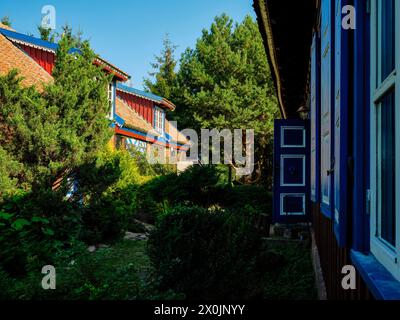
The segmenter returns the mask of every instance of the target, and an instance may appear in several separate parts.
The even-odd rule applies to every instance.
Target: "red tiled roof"
[[[15,31],[15,30],[8,26],[3,24],[3,23],[0,22],[0,28],[7,29],[5,30]]]
[[[10,70],[16,69],[19,71],[19,75],[23,77],[22,84],[25,86],[35,86],[40,92],[43,88],[43,84],[53,81],[53,78],[40,66],[31,58],[28,55],[18,48],[2,35],[0,33],[0,74],[3,75],[7,74]]]

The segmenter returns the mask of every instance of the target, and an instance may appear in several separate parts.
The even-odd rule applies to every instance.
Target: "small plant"
[[[282,259],[278,255],[267,253],[267,248],[258,230],[254,227],[253,218],[244,212],[240,214],[222,210],[208,210],[197,206],[191,207],[178,206],[161,216],[149,240],[149,253],[160,281],[160,290],[172,289],[177,292],[183,292],[188,299],[248,299],[262,296],[263,290],[262,280],[267,270],[277,268],[280,264]]]

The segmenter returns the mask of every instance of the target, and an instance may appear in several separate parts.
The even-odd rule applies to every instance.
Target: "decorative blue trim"
[[[117,84],[117,89],[128,92],[134,95],[141,97],[146,98],[155,102],[161,103],[163,100],[163,98],[154,94],[142,91],[125,85],[120,83]]]
[[[33,45],[39,47],[47,49],[51,51],[56,52],[59,47],[59,45],[55,43],[43,40],[42,39],[27,35],[1,28],[0,29],[0,33],[8,38],[25,43]],[[70,49],[69,53],[81,53],[80,49],[75,48],[71,48],[73,49]]]
[[[332,113],[332,122],[334,142],[334,148],[335,169],[333,179],[334,186],[333,189],[333,205],[334,229],[336,238],[339,246],[343,248],[346,244],[347,238],[348,213],[347,206],[349,197],[348,192],[348,161],[349,153],[348,142],[349,130],[348,126],[349,112],[349,71],[350,56],[349,47],[349,32],[342,29],[342,12],[337,9],[348,5],[348,0],[335,0],[335,46],[334,92],[335,102],[333,103],[334,109]],[[337,99],[337,88],[340,88],[339,101]],[[336,125],[337,118],[340,119],[339,130]],[[336,56],[339,50],[339,57]]]
[[[116,123],[119,127],[123,127],[125,123],[125,120],[116,114],[114,114],[114,119]]]
[[[162,137],[157,137],[150,134],[147,134],[134,129],[124,127],[120,129],[129,132],[134,133],[143,137],[149,137],[159,142],[163,142],[164,143],[181,147],[183,147],[186,145],[180,143],[169,141]]]
[[[379,300],[400,300],[400,282],[393,277],[386,268],[385,269],[372,254],[365,254],[352,250],[351,251],[351,258],[352,262],[361,276],[365,282],[368,288],[375,298]]]
[[[321,28],[325,29],[321,35],[320,55],[321,89],[320,97],[321,99],[320,125],[321,131],[321,136],[320,151],[321,155],[320,176],[320,190],[321,212],[328,218],[332,220],[334,203],[334,191],[333,175],[324,173],[332,169],[334,154],[334,112],[335,100],[334,87],[335,59],[334,61],[335,52],[334,31],[335,11],[334,3],[330,0],[322,0],[321,5]],[[329,140],[323,142],[322,135],[322,131],[326,132],[329,126]],[[329,114],[329,123],[321,121],[325,116],[325,114]],[[329,185],[329,194],[324,194],[324,185]],[[323,203],[324,197],[329,197],[329,204]],[[329,150],[329,159],[324,159],[322,155],[326,155]],[[322,100],[327,100],[326,104],[322,104]],[[321,75],[327,75],[326,79]],[[329,56],[327,53],[329,50]]]
[[[321,75],[320,68],[321,58],[319,53],[321,49],[321,41],[320,34],[316,33],[316,78],[316,112],[315,117],[316,125],[315,123],[316,129],[316,161],[315,165],[316,169],[315,198],[316,203],[321,201],[321,177],[320,173],[321,167],[321,110]]]
[[[321,207],[321,212],[326,218],[331,219],[332,219],[332,211],[331,206],[329,206],[321,202],[320,209]]]
[[[315,171],[313,174],[310,169],[310,200],[315,203],[319,203],[320,199],[320,145],[321,141],[320,114],[320,50],[320,37],[318,32],[315,32],[313,36],[313,43],[312,62],[313,68],[311,68],[312,72],[311,78],[315,87],[315,93],[314,100],[311,104],[311,123],[314,123],[314,127],[315,131],[311,130],[312,126],[310,124],[310,156],[312,156],[311,150],[312,146],[312,140],[315,134],[315,155],[314,159],[309,161],[314,161]],[[314,179],[314,195],[312,195],[311,184],[311,179]]]
[[[9,38],[23,42],[25,42],[39,47],[46,48],[52,51],[56,51],[58,49],[58,45],[55,43],[47,41],[27,35],[16,32],[9,30],[0,28],[0,33]]]
[[[370,185],[370,152],[369,148],[370,142],[370,107],[365,107],[370,105],[369,96],[370,98],[370,16],[367,12],[367,4],[365,0],[355,0],[356,13],[356,25],[358,26],[354,32],[354,66],[353,70],[354,78],[354,91],[353,132],[353,157],[352,161],[354,169],[353,195],[352,218],[352,248],[355,250],[369,252],[370,248],[370,217],[366,211],[366,191]]]
[[[275,223],[290,224],[302,222],[309,222],[311,219],[311,214],[309,197],[310,185],[310,163],[309,159],[310,155],[310,139],[309,120],[289,119],[275,119],[274,124],[274,165],[273,176],[274,184],[273,211],[272,222]],[[294,186],[281,184],[281,175],[285,168],[281,166],[281,155],[293,156],[294,155],[304,156],[305,164],[303,174],[305,173],[304,186]],[[289,148],[284,146],[281,127],[303,127],[305,135],[305,147],[295,147]],[[300,214],[296,215],[284,214],[281,206],[282,194],[293,195],[297,197],[304,197],[303,207],[304,205],[304,215]]]

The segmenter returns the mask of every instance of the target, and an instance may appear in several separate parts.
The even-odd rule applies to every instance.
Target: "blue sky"
[[[179,46],[177,50],[177,57],[188,47],[193,47],[203,28],[208,28],[216,15],[226,13],[236,21],[241,21],[248,14],[256,18],[252,5],[252,0],[125,0],[114,1],[92,0],[49,0],[45,1],[35,0],[0,0],[0,17],[9,16],[13,24],[13,28],[22,33],[37,34],[36,26],[40,23],[42,17],[41,10],[44,5],[53,5],[56,10],[56,20],[58,29],[67,22],[75,30],[81,29],[85,39],[89,39],[94,50],[102,56],[131,75],[133,85],[141,90],[143,77],[147,77],[151,69],[150,62],[154,61],[154,55],[161,51],[163,38],[167,32],[173,43]]]

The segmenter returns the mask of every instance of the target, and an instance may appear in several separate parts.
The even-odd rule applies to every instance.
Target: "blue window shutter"
[[[322,0],[321,13],[321,97],[321,148],[320,152],[321,156],[321,210],[327,217],[331,218],[331,203],[332,175],[331,171],[332,167],[332,154],[331,150],[332,144],[331,120],[332,102],[332,52],[333,48],[332,37],[332,5],[331,0]]]
[[[311,162],[310,183],[310,197],[313,202],[317,202],[317,137],[317,121],[316,117],[317,113],[317,65],[317,36],[318,35],[314,34],[313,39],[311,55],[311,144],[310,148],[311,154],[310,160]]]
[[[348,176],[349,175],[347,162],[349,157],[348,146],[348,113],[349,105],[348,101],[349,93],[349,44],[348,31],[342,29],[342,7],[348,4],[348,0],[335,0],[335,54],[334,109],[333,116],[334,152],[333,157],[334,161],[333,188],[333,197],[334,203],[333,208],[336,237],[340,246],[344,246],[346,241],[347,215],[347,200],[348,194],[347,190]]]
[[[365,155],[370,155],[370,108],[364,106],[370,106],[370,32],[370,18],[368,4],[365,0],[356,0],[354,4],[357,13],[356,18],[356,30],[354,30],[353,54],[354,66],[353,70],[354,78],[354,92],[352,96],[353,103],[352,120],[351,124],[353,128],[352,150],[352,154],[354,166],[354,179],[352,193],[349,193],[353,200],[351,209],[352,213],[351,221],[352,229],[352,249],[366,252],[370,250],[370,217],[367,212],[367,194],[366,190],[370,188],[370,157]]]

